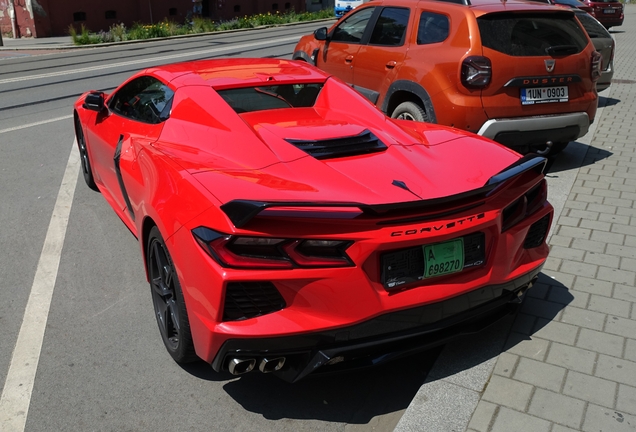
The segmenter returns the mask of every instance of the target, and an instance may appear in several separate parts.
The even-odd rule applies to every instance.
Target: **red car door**
[[[143,76],[125,84],[107,100],[108,109],[97,115],[94,124],[90,125],[88,135],[90,157],[93,163],[93,171],[97,182],[102,185],[106,199],[113,201],[113,205],[134,220],[133,209],[128,196],[120,162],[122,158],[134,162],[138,149],[131,144],[136,140],[142,140],[146,142],[153,142],[157,140],[163,127],[163,121],[169,111],[173,93],[171,89],[154,77]]]

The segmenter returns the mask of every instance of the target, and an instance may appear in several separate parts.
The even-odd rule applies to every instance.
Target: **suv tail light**
[[[351,241],[316,239],[292,239],[242,236],[226,235],[204,227],[199,227],[192,231],[195,238],[202,248],[223,267],[251,269],[282,269],[332,267],[344,267],[353,266],[352,261],[344,251],[353,243]]]
[[[601,75],[602,63],[602,56],[599,52],[595,51],[592,55],[591,64],[591,78],[593,82],[595,82],[599,79]]]
[[[461,71],[461,80],[463,85],[468,88],[478,88],[487,86],[491,82],[492,69],[491,62],[489,58],[481,56],[469,56],[462,62]]]

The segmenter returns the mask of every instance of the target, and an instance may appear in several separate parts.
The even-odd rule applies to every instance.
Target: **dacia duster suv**
[[[325,26],[301,38],[294,51],[293,58],[311,63],[350,84],[391,117],[443,124],[474,132],[493,139],[522,153],[535,152],[542,154],[558,153],[570,142],[586,134],[598,108],[595,82],[600,75],[601,57],[572,11],[553,6],[521,1],[465,0],[462,4],[446,1],[372,0],[346,15],[328,30]]]

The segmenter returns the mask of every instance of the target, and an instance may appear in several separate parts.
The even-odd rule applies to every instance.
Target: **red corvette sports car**
[[[74,105],[75,130],[86,184],[99,190],[139,241],[144,258],[158,325],[167,350],[178,363],[204,359],[217,371],[226,370],[237,375],[257,369],[294,382],[313,372],[376,364],[436,345],[458,335],[477,331],[509,312],[533,284],[549,252],[545,241],[552,217],[543,171],[546,159],[532,155],[525,156],[476,135],[436,125],[390,119],[343,82],[305,63],[275,59],[229,59],[182,63],[148,69],[136,74],[110,94],[87,92]]]

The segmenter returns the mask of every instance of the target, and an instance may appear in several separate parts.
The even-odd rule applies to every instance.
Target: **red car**
[[[619,0],[582,0],[594,10],[589,13],[596,18],[606,29],[616,26],[622,25],[624,20],[624,6]]]
[[[140,242],[160,332],[167,350],[178,363],[202,359],[218,371],[227,370],[236,375],[257,369],[293,382],[314,371],[375,364],[441,343],[461,333],[477,331],[509,311],[533,284],[549,252],[545,240],[554,210],[546,200],[545,159],[531,154],[524,157],[487,139],[445,127],[388,118],[345,83],[309,65],[294,61],[271,59],[225,59],[177,64],[143,70],[108,95],[92,91],[81,96],[74,106],[75,129],[86,183],[100,192]]]

